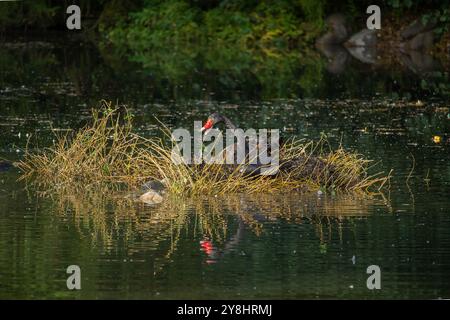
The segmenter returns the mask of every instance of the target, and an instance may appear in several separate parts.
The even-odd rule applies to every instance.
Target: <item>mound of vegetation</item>
[[[162,138],[145,138],[134,133],[132,129],[132,116],[127,112],[118,114],[117,109],[106,103],[104,109],[92,111],[92,122],[78,131],[58,136],[54,145],[37,153],[26,153],[25,157],[18,165],[23,173],[23,178],[32,178],[47,186],[82,186],[84,190],[106,186],[117,188],[136,189],[149,180],[163,181],[169,193],[188,195],[202,194],[253,193],[298,191],[302,192],[322,190],[344,191],[366,193],[379,191],[385,184],[389,177],[382,174],[368,175],[369,162],[360,155],[349,152],[340,147],[333,151],[323,138],[316,142],[303,142],[292,139],[280,147],[280,169],[276,175],[252,175],[242,168],[245,164],[233,166],[232,170],[226,165],[205,163],[189,165],[183,163],[179,164],[173,161],[172,152],[175,145],[167,128],[162,128]]]

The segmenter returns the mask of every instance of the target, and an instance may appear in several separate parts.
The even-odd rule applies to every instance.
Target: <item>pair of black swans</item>
[[[295,169],[302,168],[302,170],[296,170],[294,178],[300,178],[313,175],[318,176],[323,176],[332,177],[334,172],[333,168],[322,159],[311,155],[298,155],[289,159],[283,159],[282,147],[284,143],[281,139],[280,143],[279,166],[279,171],[292,174]],[[228,117],[216,112],[209,116],[201,131],[203,132],[214,127],[220,123],[224,123],[227,129],[239,129]],[[257,164],[250,164],[240,165],[241,171],[243,171],[247,174],[257,176],[261,174],[261,169],[265,166],[258,161]],[[248,145],[246,144],[245,152],[248,154]],[[236,164],[229,166],[233,169],[238,165]],[[270,150],[270,146],[266,146]],[[235,151],[238,149],[235,146]]]
[[[292,178],[299,179],[313,176],[317,178],[322,179],[324,183],[332,181],[334,177],[335,173],[334,167],[321,158],[310,155],[298,155],[289,159],[283,159],[282,146],[284,142],[280,142],[279,166],[278,171],[290,174]],[[201,129],[202,133],[213,128],[222,122],[227,129],[238,129],[238,127],[227,117],[217,112],[210,115]],[[261,169],[265,166],[258,162],[255,164],[228,164],[224,166],[230,173],[235,171],[236,167],[238,166],[241,173],[247,174],[250,176],[257,176],[261,175]],[[143,191],[153,191],[157,192],[157,195],[161,195],[165,187],[163,183],[156,180],[151,180],[143,185]],[[245,151],[248,156],[248,144],[246,143]],[[157,198],[163,200],[159,196]],[[235,146],[235,153],[237,149]]]

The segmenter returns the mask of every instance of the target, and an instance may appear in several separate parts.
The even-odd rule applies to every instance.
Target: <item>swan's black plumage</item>
[[[291,173],[299,167],[301,166],[303,170],[297,170],[294,178],[301,178],[310,176],[313,174],[318,177],[322,177],[329,182],[333,179],[335,171],[333,167],[326,163],[326,161],[318,157],[313,156],[299,155],[296,157],[284,161],[282,152],[279,156],[280,165],[279,170],[283,172]],[[237,129],[238,127],[227,117],[217,112],[213,112],[208,118],[203,129],[209,129],[218,124],[223,122],[228,129]],[[258,162],[257,164],[253,164],[241,165],[240,169],[251,175],[257,175],[261,174],[261,169],[265,166]],[[246,142],[246,154],[248,154],[248,145]],[[280,140],[280,146],[284,143]]]

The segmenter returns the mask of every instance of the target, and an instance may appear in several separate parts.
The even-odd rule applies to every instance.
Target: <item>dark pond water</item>
[[[100,193],[67,191],[47,196],[19,179],[18,169],[0,166],[0,298],[138,298],[151,299],[188,298],[450,298],[450,106],[447,93],[448,73],[438,68],[425,74],[403,67],[373,67],[352,59],[340,73],[333,72],[318,52],[304,53],[287,61],[271,61],[249,56],[224,57],[202,52],[189,55],[176,52],[152,53],[144,57],[126,57],[110,49],[49,36],[45,38],[4,40],[0,47],[0,157],[14,161],[21,158],[30,136],[30,149],[51,145],[54,135],[52,130],[78,128],[89,119],[90,108],[105,99],[129,105],[136,118],[136,130],[145,136],[157,133],[156,116],[170,127],[191,127],[194,120],[204,120],[212,111],[222,111],[242,127],[282,129],[283,134],[316,140],[324,132],[331,142],[365,155],[377,164],[373,172],[394,170],[390,185],[384,195],[369,199],[348,195],[289,194],[279,195],[262,194],[257,196],[231,195],[225,197],[192,199],[170,198],[158,206],[116,206]],[[66,286],[68,265],[80,265],[82,277],[82,290],[70,292]],[[366,285],[369,265],[378,265],[381,270],[381,290],[369,290]]]

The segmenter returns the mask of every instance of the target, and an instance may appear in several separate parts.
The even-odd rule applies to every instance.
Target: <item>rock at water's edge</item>
[[[405,44],[405,49],[410,50],[416,51],[427,50],[431,49],[433,47],[434,39],[434,35],[433,31],[427,31],[429,32],[420,33],[415,36]]]
[[[147,204],[157,204],[162,202],[163,201],[163,197],[160,193],[153,190],[150,190],[139,197],[139,200]]]
[[[324,35],[317,40],[316,43],[317,46],[332,45],[341,44],[348,38],[349,34],[349,30],[346,24],[345,16],[339,13],[336,13],[329,16],[326,20],[326,24],[328,25],[329,31]]]
[[[376,46],[377,42],[377,30],[374,30],[364,29],[350,37],[350,39],[344,44],[348,47],[372,47]]]
[[[416,20],[411,23],[411,24],[404,28],[400,31],[400,36],[404,39],[408,39],[413,37],[421,33],[428,31],[432,29],[436,26],[436,21],[432,19],[431,19],[425,24],[423,24],[422,19],[416,19]]]

